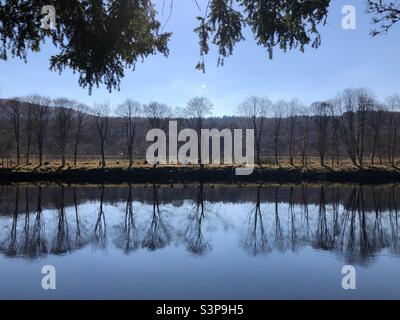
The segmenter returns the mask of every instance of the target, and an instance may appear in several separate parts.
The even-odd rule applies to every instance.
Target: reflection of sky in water
[[[257,188],[254,188],[254,202],[209,202],[195,192],[192,200],[143,202],[132,199],[131,207],[126,201],[103,201],[101,213],[100,188],[98,200],[83,201],[75,207],[71,204],[60,210],[46,206],[38,219],[36,200],[29,204],[29,221],[24,213],[25,207],[20,203],[18,215],[9,214],[0,216],[0,298],[62,298],[205,299],[329,298],[400,298],[400,272],[397,252],[399,220],[393,209],[383,209],[377,216],[375,212],[362,210],[362,205],[349,209],[339,203],[290,204],[281,199],[278,203],[261,201],[257,207]],[[53,264],[57,270],[57,290],[49,292],[41,289],[41,267],[46,264]],[[353,263],[357,269],[357,291],[345,291],[341,289],[342,265]],[[147,192],[154,192],[150,187]]]

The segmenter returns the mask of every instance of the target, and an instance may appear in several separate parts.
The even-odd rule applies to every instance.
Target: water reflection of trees
[[[171,240],[171,236],[168,225],[164,222],[164,218],[163,216],[164,212],[160,209],[160,205],[158,197],[158,192],[156,184],[154,182],[153,187],[153,191],[152,212],[151,221],[149,227],[148,227],[142,242],[142,246],[152,251],[165,247],[169,244]]]
[[[10,233],[9,238],[9,242],[7,248],[7,254],[11,256],[12,256],[16,255],[17,251],[17,229],[18,215],[19,207],[18,209],[19,199],[19,188],[17,185],[16,190],[16,194],[15,199],[16,197],[15,204],[15,208],[14,212],[12,216],[12,224]]]
[[[136,226],[133,206],[132,185],[128,185],[128,191],[127,200],[125,209],[124,222],[117,226],[117,236],[115,240],[114,239],[114,244],[119,248],[123,250],[127,254],[134,251],[138,249],[140,245],[140,240],[138,230]]]
[[[72,249],[70,243],[71,241],[68,229],[68,221],[65,213],[64,196],[64,186],[60,186],[60,195],[58,201],[58,216],[57,229],[51,252],[58,255],[63,254],[67,252]]]
[[[380,251],[384,249],[388,249],[399,255],[399,226],[396,196],[398,185],[368,187],[374,204],[374,210],[366,210],[365,187],[361,186],[353,187],[345,200],[345,206],[340,205],[341,200],[339,186],[319,186],[319,203],[311,209],[308,200],[308,185],[301,185],[301,204],[294,204],[293,197],[293,186],[290,187],[287,197],[282,200],[279,196],[279,186],[274,189],[274,203],[263,209],[260,199],[265,191],[259,187],[255,190],[255,203],[250,210],[246,220],[243,244],[247,252],[253,255],[265,254],[270,248],[269,244],[272,243],[273,249],[283,251],[289,249],[295,251],[302,246],[310,244],[316,249],[335,252],[345,257],[346,261],[354,263],[365,263]],[[382,199],[385,192],[390,192],[389,209],[383,209]],[[330,201],[327,201],[328,193]]]
[[[92,237],[92,244],[95,249],[106,249],[107,245],[107,228],[104,209],[103,207],[104,205],[104,200],[105,186],[103,185],[101,186],[100,199],[100,204],[99,206]]]
[[[328,222],[328,218],[326,206],[325,192],[325,188],[322,186],[320,190],[320,201],[318,211],[318,218],[317,227],[314,246],[321,249],[326,250],[332,250],[335,246],[335,241],[334,234],[335,232],[331,230],[330,226],[332,225]],[[333,218],[335,217],[333,214]],[[335,224],[335,222],[332,223]]]
[[[242,244],[246,251],[253,255],[265,254],[271,249],[268,243],[268,239],[262,211],[261,208],[261,200],[260,196],[261,192],[261,188],[260,185],[257,189],[255,205],[249,213],[244,224],[246,228],[245,235]]]
[[[184,238],[186,243],[187,250],[193,254],[198,255],[202,255],[212,248],[209,241],[205,240],[203,226],[204,228],[204,222],[206,215],[210,213],[209,210],[208,205],[205,201],[204,196],[204,184],[200,183],[197,196],[194,207],[189,211],[188,218],[188,223],[186,227]]]
[[[89,239],[85,236],[87,234],[87,230],[85,226],[86,225],[82,225],[81,220],[79,213],[78,198],[77,193],[77,189],[75,186],[73,189],[73,205],[75,216],[75,222],[76,226],[75,231],[75,237],[74,246],[77,250],[83,247],[89,243]]]
[[[33,225],[31,238],[28,245],[28,253],[30,257],[35,257],[39,255],[43,255],[47,254],[48,247],[47,242],[45,230],[45,223],[42,214],[42,189],[39,185],[37,192],[37,206],[35,215],[33,219]]]
[[[171,205],[174,192],[173,188],[167,202],[159,197],[160,188],[153,184],[150,190],[152,200],[148,202],[136,201],[137,187],[129,185],[125,189],[125,199],[117,214],[108,215],[110,201],[105,201],[109,188],[102,185],[98,191],[98,201],[90,204],[97,208],[94,215],[81,207],[84,200],[82,188],[60,186],[53,195],[54,209],[43,205],[43,186],[16,186],[12,188],[13,194],[7,203],[2,200],[1,208],[11,208],[6,215],[0,214],[0,251],[10,257],[24,257],[31,258],[51,254],[60,255],[69,253],[89,245],[96,249],[105,250],[110,242],[127,254],[144,247],[151,251],[167,247],[173,242],[184,245],[187,251],[196,255],[202,255],[212,250],[211,233],[222,225],[226,229],[226,223],[220,216],[222,211],[214,209],[207,192],[211,195],[216,191],[201,183],[194,189],[191,202],[185,202],[178,208]],[[311,246],[315,249],[334,252],[350,263],[366,263],[384,249],[396,255],[400,254],[399,237],[398,199],[399,189],[397,185],[383,186],[346,186],[345,194],[341,185],[314,186],[305,184],[297,186],[258,186],[251,189],[253,197],[250,202],[238,203],[242,214],[236,224],[236,232],[240,232],[241,247],[252,256],[263,255],[272,251],[296,251],[305,246]],[[168,205],[180,212],[184,220],[174,220],[175,214],[169,214]],[[234,225],[235,216],[227,214],[223,217]],[[72,194],[72,202],[66,205],[68,194]],[[164,188],[162,194],[167,194]]]

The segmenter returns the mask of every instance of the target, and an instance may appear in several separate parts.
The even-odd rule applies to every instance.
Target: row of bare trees
[[[54,139],[58,146],[62,167],[66,166],[66,154],[67,144],[73,142],[73,162],[76,166],[81,140],[84,132],[93,130],[98,138],[102,166],[106,166],[105,153],[106,141],[109,134],[109,121],[111,114],[110,104],[106,102],[96,104],[91,108],[74,100],[66,98],[58,98],[53,100],[47,97],[36,95],[25,97],[18,97],[2,101],[1,117],[5,118],[7,128],[2,128],[8,131],[7,138],[12,141],[15,148],[16,166],[22,165],[22,157],[21,150],[24,146],[25,154],[25,165],[29,164],[33,146],[38,156],[39,167],[43,165],[43,157],[46,138],[49,132],[49,126],[54,126]],[[128,99],[116,108],[117,115],[123,119],[127,152],[129,159],[129,168],[133,163],[133,146],[139,117],[146,116],[153,128],[159,127],[161,119],[172,115],[172,110],[165,104],[153,102],[143,107],[138,102]],[[92,118],[92,126],[88,125],[88,118]]]
[[[295,165],[298,157],[302,166],[308,166],[310,157],[318,157],[321,166],[327,165],[329,160],[332,165],[339,165],[342,158],[349,159],[354,166],[363,167],[367,158],[374,164],[387,162],[394,166],[399,152],[400,96],[394,94],[381,103],[370,90],[363,88],[351,88],[345,90],[334,98],[326,101],[315,102],[310,106],[305,106],[299,100],[273,102],[267,98],[253,96],[245,99],[238,108],[239,116],[219,118],[211,118],[213,107],[211,101],[204,97],[196,97],[187,102],[186,107],[173,109],[165,104],[157,102],[145,104],[129,99],[114,108],[107,102],[94,104],[91,108],[74,100],[66,98],[52,99],[37,95],[15,98],[1,101],[0,124],[0,154],[7,146],[11,146],[13,157],[16,161],[16,165],[29,164],[33,153],[37,156],[40,167],[44,164],[43,156],[50,136],[53,142],[52,148],[60,158],[62,167],[66,166],[66,156],[72,156],[76,166],[80,152],[86,154],[89,147],[102,156],[99,165],[106,166],[106,153],[110,146],[118,144],[120,154],[124,154],[129,163],[129,168],[133,167],[135,155],[139,154],[143,159],[145,152],[144,143],[138,143],[138,136],[143,137],[143,132],[152,128],[166,128],[167,121],[172,118],[178,119],[181,127],[191,127],[199,133],[202,128],[254,128],[256,161],[260,166],[267,156],[272,156],[275,165],[281,165],[281,157],[287,157],[290,165]],[[86,136],[86,143],[82,144],[82,138]]]
[[[261,165],[262,143],[265,138],[264,132],[268,130],[267,121],[273,128],[268,131],[273,135],[272,140],[275,164],[279,166],[279,144],[286,143],[286,153],[290,164],[294,165],[295,155],[300,156],[302,165],[306,166],[310,148],[313,144],[313,155],[317,154],[321,166],[326,166],[328,155],[330,155],[332,165],[339,164],[340,157],[348,157],[354,166],[363,167],[368,152],[371,164],[375,164],[377,159],[381,165],[384,158],[393,165],[398,154],[400,95],[395,95],[387,98],[384,103],[378,101],[372,92],[365,88],[350,88],[345,90],[332,99],[313,103],[310,107],[306,107],[297,100],[287,101],[281,100],[275,103],[266,98],[254,97],[247,98],[239,107],[239,111],[246,121],[246,126],[255,129],[255,147],[257,163]],[[286,138],[281,136],[285,134]]]
[[[111,131],[110,124],[110,119],[112,115],[112,109],[109,102],[97,103],[91,108],[72,99],[64,98],[51,99],[37,95],[33,95],[22,98],[18,97],[3,101],[3,113],[12,132],[8,137],[13,140],[16,152],[15,156],[17,166],[21,165],[22,134],[26,135],[24,139],[26,153],[26,164],[29,164],[32,145],[36,147],[40,167],[43,165],[44,146],[50,125],[54,126],[55,140],[63,168],[66,164],[66,152],[68,143],[73,142],[73,162],[76,166],[82,136],[86,130],[96,135],[101,157],[100,163],[102,167],[106,166],[106,143]],[[133,166],[134,152],[134,145],[138,126],[145,121],[150,128],[159,128],[164,125],[165,119],[177,114],[188,117],[188,125],[192,125],[200,132],[202,125],[202,119],[206,116],[211,115],[212,103],[205,97],[195,97],[189,101],[186,108],[173,111],[170,107],[163,103],[153,102],[143,105],[136,101],[128,99],[116,107],[114,117],[121,120],[123,128],[123,137],[118,137],[124,140],[125,151],[129,161],[129,168]]]
[[[32,151],[32,146],[36,146],[39,163],[39,167],[43,165],[43,159],[45,143],[50,123],[51,123],[58,129],[54,131],[57,136],[55,140],[58,142],[63,167],[65,164],[66,146],[69,139],[73,137],[74,141],[74,163],[76,164],[79,145],[83,129],[85,117],[89,109],[84,105],[73,100],[65,98],[60,98],[53,100],[49,98],[37,95],[33,95],[23,98],[14,98],[3,102],[3,108],[1,111],[1,115],[8,119],[11,131],[14,138],[16,153],[15,155],[17,167],[22,163],[21,155],[22,143],[22,134],[24,134],[25,152],[25,163],[29,164]]]

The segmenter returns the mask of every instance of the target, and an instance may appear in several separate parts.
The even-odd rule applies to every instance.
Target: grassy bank
[[[235,175],[235,168],[231,166],[206,166],[202,168],[195,166],[158,166],[154,168],[149,165],[140,164],[130,169],[116,163],[110,165],[105,168],[99,168],[90,163],[82,164],[72,167],[61,168],[55,163],[39,167],[22,166],[17,168],[6,168],[0,169],[0,183],[25,182],[41,182],[90,183],[141,183],[152,182],[167,183],[192,182],[199,181],[220,183],[253,182],[261,183],[268,182],[325,182],[356,183],[379,183],[400,182],[400,170],[396,168],[387,166],[369,166],[362,169],[350,166],[322,167],[317,166],[301,167],[285,165],[279,166],[266,165],[260,168],[256,167],[252,175],[244,176]]]

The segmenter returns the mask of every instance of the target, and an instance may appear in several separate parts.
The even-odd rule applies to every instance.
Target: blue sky
[[[114,106],[129,97],[144,103],[155,100],[167,103],[172,107],[183,107],[190,98],[197,95],[207,96],[214,104],[214,115],[235,114],[237,107],[246,96],[253,95],[266,96],[273,100],[298,98],[306,104],[332,97],[344,88],[363,86],[371,88],[379,99],[400,92],[399,80],[400,70],[400,25],[395,26],[388,35],[374,38],[369,35],[370,26],[370,17],[365,14],[365,0],[332,0],[327,25],[321,28],[322,44],[317,50],[307,46],[306,52],[292,51],[286,53],[276,50],[273,61],[269,59],[265,48],[257,46],[250,32],[245,31],[246,40],[235,47],[234,55],[225,61],[225,66],[217,68],[217,48],[211,47],[211,53],[206,59],[206,74],[194,69],[199,57],[198,37],[193,31],[197,24],[196,15],[202,15],[192,0],[180,0],[175,2],[172,16],[163,31],[172,31],[173,35],[169,45],[170,55],[167,59],[160,55],[151,57],[137,64],[135,72],[127,69],[121,83],[121,90],[109,94],[104,86],[93,90],[92,96],[78,85],[78,77],[68,70],[60,74],[49,71],[49,58],[55,49],[49,44],[44,45],[40,53],[29,53],[27,64],[17,59],[10,59],[5,62],[0,60],[0,98],[37,93],[53,97],[66,96],[90,104],[108,99]],[[344,5],[354,5],[357,10],[357,30],[344,30],[341,26],[342,15],[341,10]],[[162,16],[160,6],[159,13],[161,21],[166,21],[168,14],[168,7]],[[200,4],[206,1],[199,0]]]

